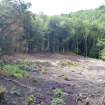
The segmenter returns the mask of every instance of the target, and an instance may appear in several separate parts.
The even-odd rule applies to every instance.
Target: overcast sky
[[[68,13],[72,11],[75,11],[89,9],[93,9],[99,6],[104,4],[105,1],[103,0],[29,0],[32,4],[31,10],[35,13],[43,12],[45,14],[50,15],[54,15],[64,13]]]

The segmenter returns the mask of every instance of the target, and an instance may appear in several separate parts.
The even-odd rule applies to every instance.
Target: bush
[[[77,48],[73,51],[75,52],[73,53],[80,54],[80,52],[81,52],[79,48]]]
[[[56,89],[55,88],[54,93],[55,98],[64,98],[64,91],[61,89]]]
[[[105,48],[102,50],[101,51],[100,56],[102,60],[105,60]]]
[[[64,100],[63,99],[55,98],[54,98],[51,103],[51,105],[65,105]]]
[[[27,101],[27,105],[35,105],[35,103],[34,96],[32,95],[28,97]]]
[[[97,47],[93,46],[90,50],[89,53],[89,57],[98,58],[99,56],[99,49]]]
[[[67,61],[62,61],[64,62],[60,62],[61,67],[67,67],[65,66],[70,67],[76,67],[80,65],[78,64],[73,62]]]
[[[51,105],[65,105],[64,100],[64,91],[63,90],[58,88],[59,89],[55,89],[54,92],[54,99],[51,101]]]
[[[5,65],[4,68],[4,72],[10,75],[11,76],[15,76],[13,77],[19,78],[28,77],[29,75],[29,73],[19,68],[18,65]]]

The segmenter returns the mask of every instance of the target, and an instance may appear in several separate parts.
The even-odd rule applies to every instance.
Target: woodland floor
[[[37,54],[29,55],[15,54],[17,55],[9,56],[7,57],[13,61],[20,61],[22,60],[32,62],[40,62],[40,64],[37,69],[30,70],[30,75],[28,78],[18,79],[14,78],[16,77],[12,77],[5,75],[0,74],[0,85],[1,85],[5,86],[8,91],[7,96],[6,94],[6,99],[8,103],[4,105],[26,105],[25,100],[26,102],[26,98],[30,95],[34,95],[36,98],[36,105],[42,105],[39,103],[43,102],[43,105],[51,105],[51,101],[53,97],[53,90],[57,88],[64,89],[65,97],[65,101],[66,105],[77,105],[76,102],[78,96],[82,96],[85,100],[85,97],[88,97],[90,104],[91,105],[100,105],[100,102],[104,93],[105,87],[105,62],[103,61],[89,58],[85,58],[80,56],[71,55],[51,54]],[[12,94],[12,91],[14,88],[19,91],[20,91],[21,94]]]

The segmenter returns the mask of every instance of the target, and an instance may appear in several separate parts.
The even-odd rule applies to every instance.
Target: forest
[[[80,10],[75,12],[63,13],[59,15],[47,15],[43,12],[37,13],[33,13],[31,10],[32,5],[31,2],[26,2],[26,0],[0,0],[0,105],[105,105],[105,5],[102,5],[94,9],[84,10]]]
[[[68,14],[64,14],[53,16],[48,16],[42,13],[36,14],[29,11],[31,4],[29,3],[21,2],[23,1],[18,2],[14,0],[2,0],[0,3],[0,49],[1,53],[13,53],[20,52],[25,53],[46,52],[56,53],[73,52],[80,55],[97,58],[105,59],[105,27],[104,29],[105,21],[105,16],[104,14],[105,10],[105,6],[99,6],[101,7],[94,9],[96,10],[83,10],[76,12],[72,12]]]

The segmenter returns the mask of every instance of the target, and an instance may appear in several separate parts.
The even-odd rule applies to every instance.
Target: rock
[[[28,66],[24,68],[26,71],[33,72],[38,72],[38,70],[33,67],[29,66],[31,67]]]

